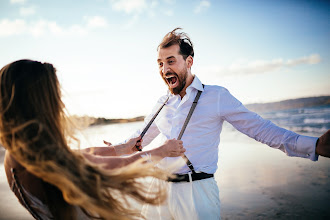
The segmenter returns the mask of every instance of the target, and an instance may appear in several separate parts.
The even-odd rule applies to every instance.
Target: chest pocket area
[[[164,107],[161,111],[158,116],[155,120],[155,122],[157,126],[161,133],[165,135],[168,138],[170,138],[172,126],[174,114],[175,112],[175,108],[171,106],[164,106]]]
[[[202,135],[207,135],[208,132],[215,129],[219,129],[219,119],[217,115],[216,108],[214,107],[214,103],[210,102],[206,102],[206,101],[202,99],[200,100],[199,100],[194,112],[193,113],[185,132]],[[187,116],[191,106],[188,106],[185,110],[185,117]]]

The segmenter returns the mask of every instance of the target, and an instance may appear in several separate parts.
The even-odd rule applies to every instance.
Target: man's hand
[[[128,143],[117,145],[111,145],[111,143],[106,141],[102,141],[107,145],[113,147],[115,151],[117,156],[131,154],[137,151],[137,148],[134,146],[138,146],[141,150],[142,146],[142,141],[141,137],[135,137],[137,138],[133,138],[128,141],[126,142]]]
[[[162,151],[164,157],[175,157],[182,156],[185,151],[186,151],[184,147],[183,149],[183,143],[181,140],[171,139],[172,140],[167,140],[163,145],[159,147]]]
[[[321,136],[318,141],[316,147],[316,154],[326,157],[330,158],[330,130],[329,130]]]
[[[128,153],[130,154],[135,152],[139,150],[137,149],[142,150],[142,141],[143,141],[139,135],[139,137],[133,138],[129,140],[126,144],[127,144],[127,148],[129,151]]]

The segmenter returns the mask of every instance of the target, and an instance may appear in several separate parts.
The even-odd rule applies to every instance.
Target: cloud
[[[98,16],[93,16],[95,17],[86,17],[87,23],[87,27],[92,28],[103,28],[108,26],[106,19],[102,17]]]
[[[111,0],[112,6],[112,8],[116,11],[123,11],[128,14],[136,13],[140,13],[147,8],[147,4],[146,0]]]
[[[271,60],[267,61],[263,60],[258,60],[247,63],[243,61],[237,61],[233,63],[227,67],[214,66],[202,67],[197,71],[202,72],[209,73],[213,75],[245,75],[260,74],[270,72],[284,68],[289,68],[304,64],[308,64],[312,65],[321,62],[321,57],[317,54],[311,54],[311,55],[298,58],[294,59],[285,60],[281,58]]]
[[[24,32],[26,27],[26,23],[24,20],[20,19],[18,19],[11,21],[7,19],[4,19],[0,21],[0,36],[7,36],[16,35],[20,34]]]
[[[35,14],[35,7],[31,6],[32,7],[21,7],[20,10],[20,15],[23,16],[27,16]]]
[[[57,36],[79,35],[77,36],[85,35],[93,29],[98,28],[102,29],[108,26],[107,20],[105,18],[98,16],[91,17],[85,17],[85,22],[83,25],[79,25],[75,24],[68,27],[63,27],[58,24],[54,21],[51,21],[42,19],[35,21],[27,21],[23,19],[17,19],[13,20],[5,19],[0,20],[0,37],[7,37],[17,35],[31,35],[35,37],[41,36],[45,34],[51,34]]]
[[[31,22],[27,22],[22,19],[11,20],[7,19],[2,19],[4,20],[0,20],[0,37],[5,37],[24,34],[31,35],[35,37],[38,37],[48,33],[52,34],[56,36],[75,35],[85,35],[88,31],[87,25],[85,26],[75,25],[65,28],[59,26],[56,22],[52,21],[44,20],[40,20]]]
[[[27,1],[25,0],[10,0],[10,3],[13,4],[23,4]]]
[[[130,16],[126,22],[123,26],[123,29],[129,29],[139,21],[140,17],[141,14],[146,15],[150,18],[153,18],[157,14],[156,9],[159,5],[159,1],[157,0],[109,0],[112,6],[113,11],[122,12]],[[169,12],[168,10],[166,15],[171,16],[173,15],[173,12]]]
[[[199,5],[195,7],[194,12],[195,13],[197,14],[203,11],[204,10],[205,10],[210,7],[211,3],[207,0],[202,0]]]
[[[124,29],[129,29],[139,21],[141,15],[148,16],[149,18],[153,18],[158,15],[174,16],[174,11],[171,9],[167,9],[169,10],[164,9],[164,5],[171,5],[172,9],[176,0],[160,0],[162,1],[156,0],[109,0],[113,10],[118,12],[122,12],[129,16],[125,23],[122,27]]]
[[[320,55],[316,54],[313,54],[307,57],[304,57],[292,60],[288,60],[286,64],[286,65],[290,67],[291,66],[295,66],[301,64],[316,64],[320,62],[321,60],[321,59]]]
[[[39,21],[29,24],[26,27],[28,33],[36,37],[41,36],[47,33],[51,33],[55,35],[64,35],[66,31],[57,24],[56,22],[44,20],[39,20]]]

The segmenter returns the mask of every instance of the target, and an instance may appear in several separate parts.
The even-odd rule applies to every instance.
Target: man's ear
[[[192,68],[191,67],[193,64],[193,57],[189,55],[186,59],[186,63],[188,68]]]

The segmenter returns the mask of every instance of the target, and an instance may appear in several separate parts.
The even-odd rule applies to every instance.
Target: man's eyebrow
[[[165,59],[167,60],[173,58],[175,58],[175,56],[170,56]],[[163,59],[158,58],[157,61],[158,62],[159,62]]]
[[[175,56],[171,56],[166,58],[167,60],[173,58],[175,58]]]

